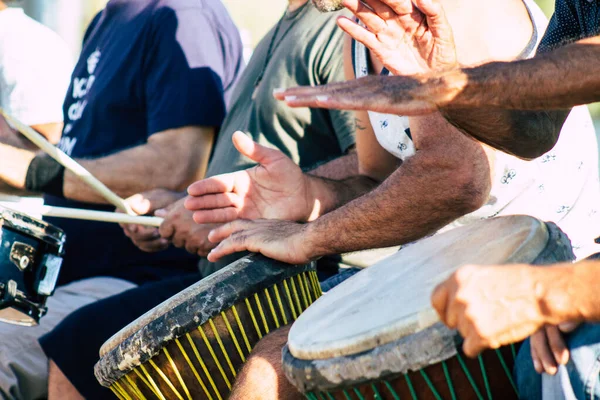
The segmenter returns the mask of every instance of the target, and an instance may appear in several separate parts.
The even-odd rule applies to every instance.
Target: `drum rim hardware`
[[[63,248],[66,240],[66,234],[60,229],[48,223],[14,211],[4,208],[6,209],[0,209],[0,227],[4,226],[24,233],[39,239],[49,244],[58,248],[58,252],[61,256],[64,252]]]

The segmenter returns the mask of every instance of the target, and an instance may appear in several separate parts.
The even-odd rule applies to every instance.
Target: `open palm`
[[[347,18],[340,18],[338,22],[339,26],[356,40],[362,43],[395,75],[410,75],[421,74],[436,70],[448,69],[456,66],[456,52],[452,30],[445,16],[442,6],[435,0],[416,0],[414,5],[411,0],[344,0],[344,5],[362,21],[365,27],[361,26]]]
[[[265,219],[306,220],[312,211],[309,196],[309,184],[301,169],[290,159],[278,150],[269,149],[254,142],[243,133],[237,131],[232,138],[237,150],[259,164],[255,167],[242,171],[212,177],[195,183],[188,188],[190,196],[184,205],[190,210],[195,211],[194,220],[198,223],[226,223],[240,218],[247,219]]]

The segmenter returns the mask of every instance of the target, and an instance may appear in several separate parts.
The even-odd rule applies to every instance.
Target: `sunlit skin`
[[[442,321],[451,328],[458,330],[464,339],[463,350],[469,356],[475,356],[485,349],[498,347],[523,340],[530,336],[533,362],[537,371],[555,375],[559,364],[566,364],[569,359],[569,353],[561,334],[575,329],[580,321],[592,321],[598,318],[597,300],[584,298],[591,293],[590,283],[598,279],[599,263],[583,262],[578,264],[567,264],[550,267],[534,267],[526,265],[498,266],[464,266],[434,290],[431,301]]]

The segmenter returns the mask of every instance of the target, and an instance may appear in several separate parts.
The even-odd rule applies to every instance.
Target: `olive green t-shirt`
[[[351,112],[320,109],[292,108],[272,97],[275,88],[286,88],[305,85],[320,85],[344,80],[342,47],[343,43],[343,32],[336,26],[336,19],[342,12],[322,14],[309,1],[306,5],[283,16],[279,28],[274,27],[259,43],[232,96],[231,107],[220,131],[208,169],[207,177],[249,168],[254,165],[252,161],[240,155],[231,142],[231,135],[238,130],[244,131],[260,144],[279,149],[305,170],[343,155],[355,142],[354,118]],[[234,258],[229,258],[211,266],[204,258],[200,265],[201,273],[208,274],[230,263]],[[256,85],[261,74],[263,79]]]

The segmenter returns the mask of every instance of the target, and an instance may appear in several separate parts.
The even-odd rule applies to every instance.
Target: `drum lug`
[[[19,242],[14,242],[11,249],[10,254],[10,260],[22,271],[33,265],[35,260],[35,248],[29,245]]]

